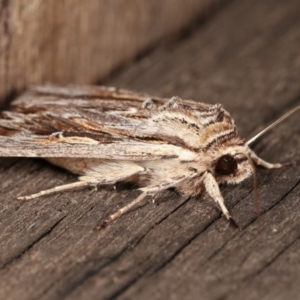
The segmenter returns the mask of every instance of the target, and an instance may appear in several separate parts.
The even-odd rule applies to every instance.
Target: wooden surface
[[[28,159],[1,159],[0,176],[1,183],[0,234],[0,299],[261,299],[298,299],[300,290],[300,208],[299,130],[299,112],[260,139],[253,147],[257,154],[270,161],[295,162],[294,165],[277,170],[257,169],[259,194],[262,214],[259,228],[253,205],[253,191],[251,179],[237,186],[228,186],[221,188],[227,205],[241,227],[241,231],[232,229],[221,216],[219,210],[206,195],[187,201],[171,191],[162,194],[157,205],[149,204],[126,215],[100,233],[92,230],[101,218],[137,195],[133,190],[116,191],[111,188],[92,189],[55,195],[27,202],[18,202],[15,197],[75,180],[73,176],[40,160]],[[222,103],[235,119],[241,133],[248,138],[291,108],[300,104],[300,1],[243,0],[233,2],[183,39],[153,52],[143,59],[124,70],[106,83],[162,96],[178,95],[209,103]]]
[[[158,42],[185,29],[193,21],[201,19],[212,12],[218,4],[229,1],[227,0],[184,0],[184,6],[181,0],[118,0],[114,1],[100,0],[90,0],[86,1],[76,0],[50,0],[46,1],[34,0],[0,0],[0,100],[33,84],[38,84],[50,82],[63,84],[70,83],[94,83],[121,65],[133,59]]]

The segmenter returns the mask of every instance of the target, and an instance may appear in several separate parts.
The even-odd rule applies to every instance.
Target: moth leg
[[[112,222],[123,215],[131,210],[142,202],[146,196],[151,195],[155,198],[155,197],[159,192],[167,189],[174,186],[177,183],[187,178],[185,177],[181,177],[181,178],[171,182],[167,184],[161,184],[140,188],[138,189],[143,192],[136,198],[128,204],[121,208],[119,210],[112,214],[108,217],[100,224],[94,229],[99,230],[106,228],[111,222]]]
[[[141,203],[147,195],[150,195],[146,192],[142,192],[139,196],[129,203],[121,208],[117,211],[106,218],[105,221],[100,224],[95,228],[98,230],[100,230],[106,228],[107,226],[118,218],[125,214]]]
[[[278,163],[270,163],[264,160],[259,157],[252,151],[251,150],[250,155],[251,159],[255,162],[256,165],[259,165],[268,169],[279,168],[283,166],[282,164]]]
[[[31,195],[18,197],[17,199],[20,200],[31,200],[42,196],[51,194],[63,191],[70,190],[77,188],[85,187],[90,186],[96,184],[88,181],[78,181],[76,182],[59,186],[45,190],[39,192]]]
[[[155,195],[154,194],[151,200],[152,204],[157,204],[157,199],[159,195],[158,191]]]
[[[204,174],[203,181],[207,193],[208,193],[211,198],[213,198],[216,203],[218,203],[222,211],[226,218],[233,227],[238,228],[237,224],[232,217],[229,212],[225,205],[224,200],[219,188],[218,184],[215,179],[213,175],[208,172]]]

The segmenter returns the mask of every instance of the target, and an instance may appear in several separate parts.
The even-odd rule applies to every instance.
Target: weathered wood
[[[27,202],[17,202],[16,196],[74,180],[73,176],[42,161],[30,159],[1,159],[0,179],[2,183],[0,217],[1,226],[0,241],[0,298],[23,299],[258,299],[297,299],[299,294],[299,240],[300,232],[299,195],[300,167],[295,165],[276,170],[266,170],[258,168],[258,185],[262,214],[260,228],[253,208],[252,181],[234,187],[229,185],[222,190],[228,206],[242,228],[241,232],[230,228],[208,196],[187,200],[170,191],[160,196],[158,207],[150,204],[126,215],[100,233],[91,230],[100,219],[135,196],[136,192],[129,190],[116,191],[111,188],[104,188],[66,193]],[[167,47],[158,50],[125,70],[107,83],[162,96],[171,96],[175,94],[209,103],[221,102],[232,115],[244,136],[248,138],[300,101],[300,34],[300,1],[245,0],[232,3],[216,16],[193,32],[190,36]],[[298,116],[293,116],[257,142],[253,148],[262,157],[270,161],[298,162],[300,145]]]
[[[79,0],[47,1],[33,0],[29,2],[25,0],[0,0],[0,99],[10,94],[33,84],[52,82],[59,83],[94,83],[122,64],[128,62],[160,40],[171,35],[179,32],[189,25],[192,21],[207,15],[218,4],[224,0],[186,0],[183,5],[181,0],[162,1],[158,0],[120,0],[116,1],[96,0],[83,1]]]

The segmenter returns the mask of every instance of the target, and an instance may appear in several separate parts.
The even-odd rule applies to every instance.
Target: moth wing
[[[152,160],[173,158],[180,157],[182,150],[178,147],[173,145],[153,144],[127,140],[109,144],[101,144],[87,138],[67,138],[59,138],[54,137],[42,138],[37,136],[23,137],[18,136],[12,137],[0,136],[0,157],[68,157],[97,158],[120,160]],[[56,138],[60,141],[55,141]]]
[[[135,92],[123,89],[119,89],[114,87],[98,86],[70,86],[64,87],[52,85],[46,85],[44,86],[37,86],[32,88],[13,101],[12,107],[18,107],[42,109],[49,109],[55,107],[82,108],[93,108],[99,111],[125,111],[132,108],[142,108],[142,102],[153,101],[157,105],[165,103],[167,99],[149,96],[148,94]]]
[[[0,119],[0,156],[29,157],[78,157],[111,159],[142,160],[178,157],[181,148],[171,145],[167,145],[162,141],[139,141],[133,136],[135,128],[151,115],[151,110],[143,108],[143,103],[149,101],[157,105],[165,103],[165,99],[151,98],[144,94],[104,87],[72,87],[66,88],[48,86],[44,87],[38,87],[24,94],[11,104],[10,110],[1,112]]]
[[[153,160],[167,158],[184,157],[189,159],[192,155],[192,148],[200,148],[202,144],[199,134],[203,127],[215,121],[222,112],[221,107],[203,104],[192,101],[185,101],[175,98],[169,99],[155,98],[144,94],[104,87],[60,87],[47,86],[35,88],[24,94],[13,102],[9,111],[2,112],[0,116],[0,156],[47,157],[76,157],[136,160]],[[182,126],[182,118],[188,117],[188,123]]]

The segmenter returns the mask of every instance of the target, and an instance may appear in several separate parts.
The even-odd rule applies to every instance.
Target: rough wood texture
[[[137,195],[133,190],[117,191],[107,188],[66,193],[22,203],[16,200],[16,196],[74,180],[73,176],[40,160],[26,159],[2,159],[0,177],[1,182],[0,235],[0,299],[232,299],[295,299],[299,298],[300,262],[300,216],[299,212],[300,196],[300,169],[298,164],[277,170],[258,169],[258,185],[262,214],[260,228],[253,208],[252,181],[236,186],[226,186],[222,190],[228,206],[242,228],[240,232],[230,228],[210,199],[206,196],[186,201],[171,191],[161,195],[158,207],[150,204],[128,214],[100,233],[92,231],[98,220]],[[221,102],[232,115],[244,136],[250,137],[283,113],[300,102],[300,1],[245,0],[234,2],[212,19],[184,39],[157,51],[127,69],[107,83],[162,96],[178,95],[211,103]],[[268,161],[299,162],[299,116],[294,116],[256,142],[253,149]]]
[[[79,0],[47,1],[33,0],[29,2],[25,0],[0,0],[0,99],[5,97],[11,93],[33,84],[50,82],[61,83],[94,83],[117,67],[132,59],[163,38],[176,33],[183,29],[194,20],[201,18],[209,13],[216,4],[227,1],[223,0],[186,0],[183,5],[182,0],[120,0],[116,1],[98,0],[83,1]]]

